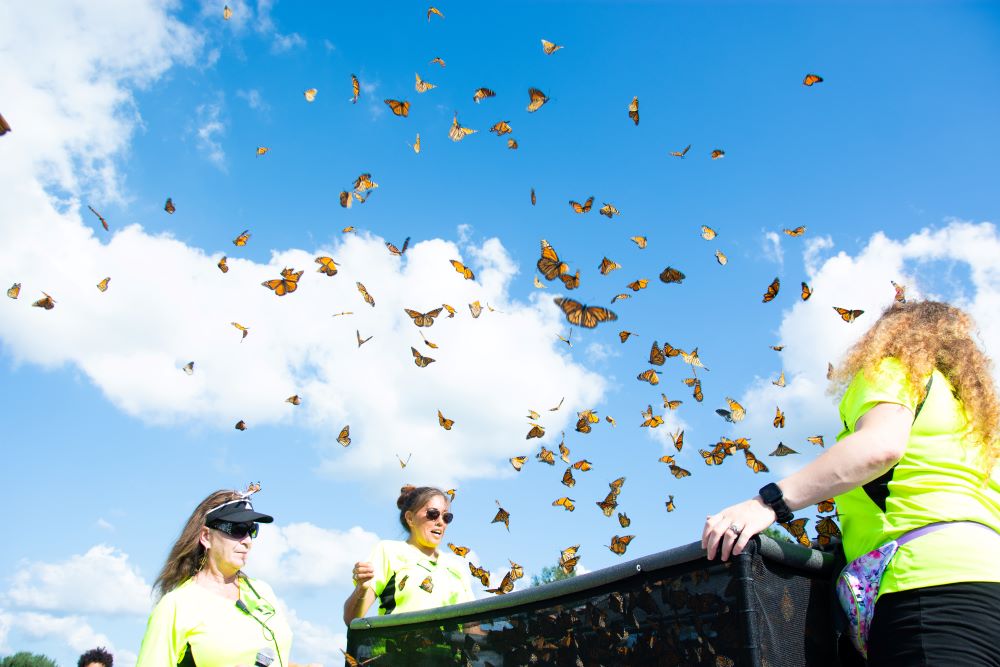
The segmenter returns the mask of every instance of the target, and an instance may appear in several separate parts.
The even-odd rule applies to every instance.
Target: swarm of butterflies
[[[707,371],[696,349],[686,350],[653,340],[648,357],[648,367],[638,373],[637,380],[655,386],[660,383],[658,368],[679,361],[688,367],[688,376],[683,381],[697,403],[704,400],[701,371]],[[580,288],[585,270],[563,261],[554,246],[542,238],[533,285],[540,290],[555,282],[568,291]],[[553,299],[569,325],[590,329],[619,320],[616,313],[604,305],[585,304],[572,298],[560,297]],[[720,466],[739,451],[753,473],[768,473],[768,467],[751,448],[747,438],[721,439],[710,449],[698,450],[707,466]],[[426,336],[439,317],[455,318],[459,309],[445,303],[429,310],[403,309],[419,333],[425,347],[433,350],[439,347]],[[362,173],[338,195],[340,206],[346,209],[366,203],[379,186],[370,173]],[[295,293],[306,270],[287,266],[276,276],[260,283],[280,299]],[[524,571],[514,561],[499,586],[490,589],[490,573],[469,562],[470,572],[493,594],[510,593]],[[574,473],[585,473],[594,467],[585,458],[572,461],[564,436],[558,447],[558,457],[566,466],[560,482],[570,490],[576,483]],[[839,533],[832,499],[820,503],[817,528],[819,544],[826,544]],[[607,497],[594,502],[607,518],[615,513],[625,477],[610,482]],[[638,295],[655,283],[647,278],[637,278],[611,297],[609,305]],[[739,424],[747,413],[736,400],[727,397],[716,413],[729,423]],[[659,281],[669,289],[680,289],[686,277],[680,268],[668,265],[659,273]],[[511,119],[499,120],[489,128],[489,133],[507,138],[508,149],[518,149]],[[666,423],[652,403],[640,411],[639,427],[655,429]],[[576,431],[584,435],[601,421],[595,409],[579,410]],[[446,134],[453,142],[460,142],[478,131],[462,125],[456,111]],[[550,101],[541,89],[528,87],[526,112],[535,114]],[[807,547],[811,542],[805,530],[809,518],[799,518],[783,526],[797,540]],[[330,256],[315,257],[316,272],[329,279],[339,274],[336,260]],[[529,409],[527,440],[544,438],[545,431],[538,412]],[[558,565],[569,574],[579,561],[578,545],[562,550]],[[624,555],[635,535],[612,535],[606,548],[616,555]],[[388,98],[383,101],[395,117],[408,118],[411,106],[409,100]],[[640,125],[640,102],[637,96],[623,106],[623,122]],[[587,215],[594,208],[595,196],[589,195],[581,202],[571,198],[567,203],[574,215]],[[409,357],[418,368],[425,369],[437,361],[413,345]],[[669,455],[659,459],[677,480],[692,476]],[[834,306],[835,315],[848,325],[863,315],[863,310]],[[376,308],[376,297],[358,280],[359,307]],[[498,94],[486,86],[471,91],[472,103],[483,105]],[[619,263],[605,256],[595,268],[603,277],[623,268]],[[31,305],[51,312],[58,301],[44,290]],[[762,303],[775,301],[782,287],[777,277],[763,290]],[[538,462],[555,467],[556,452],[542,445],[535,457]],[[578,500],[562,494],[551,505],[567,512],[575,511]],[[473,270],[456,259],[449,262],[461,279],[476,280]],[[622,215],[615,203],[603,202],[597,212],[610,220]],[[385,242],[389,254],[403,258],[412,240],[408,236],[399,246]],[[498,509],[492,523],[502,523],[510,532],[511,515],[497,502]],[[664,411],[677,410],[684,401],[661,392]],[[415,92],[422,95],[438,87],[415,74]],[[362,89],[358,76],[350,74],[351,103],[357,103]],[[231,240],[236,249],[245,247],[253,236],[247,228]],[[566,47],[541,39],[543,55],[552,56]],[[441,428],[450,432],[457,424],[439,409],[436,414]],[[337,442],[345,448],[352,443],[349,423],[337,434]],[[509,459],[514,471],[521,471],[530,456],[520,453]],[[799,453],[781,442],[768,456],[785,456]],[[647,250],[649,242],[645,235],[629,237],[639,251]],[[692,145],[668,152],[670,158],[686,160]],[[444,20],[444,13],[432,6],[426,13],[427,22]],[[718,231],[703,225],[700,232],[704,241],[715,241]],[[87,206],[105,231],[110,231],[110,222],[91,206]],[[485,309],[477,300],[467,306],[472,317],[478,319]],[[670,434],[677,453],[683,449],[684,431]],[[821,76],[809,73],[801,83],[809,88],[823,81]],[[16,282],[6,291],[9,299],[19,299],[22,285]],[[806,234],[805,226],[782,230],[792,239]],[[249,328],[235,321],[230,324],[240,332],[240,343],[251,333]],[[175,202],[169,196],[162,207],[169,216],[178,211]],[[784,429],[784,413],[777,406],[773,426]],[[814,291],[802,280],[799,298],[808,300]],[[896,300],[905,301],[905,287],[892,282]],[[102,292],[108,291],[112,277],[104,276],[95,285]],[[312,87],[302,93],[307,104],[315,101],[318,91]],[[723,148],[712,148],[707,157],[716,161],[725,157]],[[638,334],[623,329],[618,334],[622,345]],[[623,531],[632,522],[624,512],[616,515]],[[729,263],[724,251],[715,249],[715,257],[720,266]],[[373,339],[362,335],[360,328],[356,330],[358,348]],[[298,407],[304,399],[296,393],[284,400]],[[223,275],[229,271],[226,255],[216,264]],[[0,137],[12,130],[0,114]],[[470,549],[449,544],[454,552],[463,558]],[[195,372],[194,360],[180,369],[189,376]],[[808,438],[808,442],[823,447],[822,434]],[[665,503],[667,513],[675,510],[673,495]],[[420,134],[411,147],[416,154],[421,152]],[[258,146],[255,155],[264,157],[270,147]],[[234,426],[239,431],[247,430],[247,422],[241,419]],[[226,5],[222,19],[230,20],[234,12]],[[538,203],[535,188],[530,189],[530,205]],[[430,64],[446,67],[444,59],[435,57]],[[411,459],[396,455],[403,469]],[[572,331],[560,340],[571,346]],[[608,414],[604,420],[613,427],[618,423]],[[785,387],[784,373],[773,384]],[[341,230],[346,234],[357,230],[350,225]],[[351,310],[333,316],[353,316]],[[561,402],[549,411],[560,410]],[[485,310],[496,312],[487,303]]]

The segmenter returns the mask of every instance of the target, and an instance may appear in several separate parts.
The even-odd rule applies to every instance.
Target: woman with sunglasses
[[[400,524],[410,534],[406,541],[382,541],[377,544],[367,561],[355,563],[353,570],[354,590],[344,604],[344,624],[365,615],[375,600],[379,599],[379,614],[400,613],[454,604],[473,600],[468,566],[463,559],[441,548],[445,532],[453,517],[449,509],[449,499],[442,490],[432,487],[415,487],[408,485],[402,488],[397,504]]]
[[[263,582],[246,576],[242,571],[261,523],[272,523],[273,517],[254,511],[249,499],[250,493],[220,490],[211,494],[198,505],[186,523],[154,585],[154,589],[161,596],[150,617],[135,667],[173,667],[177,665],[208,667],[250,666],[273,661],[272,667],[288,667],[292,633],[271,588]]]

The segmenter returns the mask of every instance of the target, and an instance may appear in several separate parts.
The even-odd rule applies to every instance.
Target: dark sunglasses
[[[225,521],[213,521],[208,527],[219,530],[226,533],[237,540],[241,540],[249,535],[252,539],[257,537],[259,529],[259,524],[255,522],[247,523],[236,523]]]
[[[439,509],[433,508],[428,508],[426,512],[426,518],[431,521],[436,521],[440,516],[445,524],[450,524],[455,516],[451,512],[446,512],[442,515]]]

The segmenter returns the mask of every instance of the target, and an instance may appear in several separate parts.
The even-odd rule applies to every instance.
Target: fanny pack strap
[[[966,520],[964,521],[945,521],[932,523],[909,531],[895,540],[898,546],[902,546],[911,541],[921,536],[938,530],[947,526],[964,523],[976,525],[986,529],[995,534],[998,534],[993,528],[977,521],[972,521]]]

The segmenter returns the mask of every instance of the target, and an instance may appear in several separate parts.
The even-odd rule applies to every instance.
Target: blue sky
[[[148,588],[189,511],[211,489],[263,482],[258,507],[278,518],[260,537],[248,571],[268,580],[296,615],[296,661],[331,661],[344,632],[337,609],[348,592],[350,566],[375,540],[400,538],[393,502],[403,482],[458,488],[448,540],[474,548],[476,560],[501,577],[508,557],[535,573],[576,542],[588,571],[619,560],[606,547],[613,534],[636,534],[626,558],[698,540],[704,515],[748,496],[817,453],[806,435],[836,436],[835,403],[825,393],[825,369],[890,302],[894,279],[915,295],[954,300],[974,313],[988,354],[1000,343],[996,170],[1000,14],[988,3],[836,3],[508,3],[503,10],[440,4],[444,17],[426,21],[426,6],[395,2],[359,19],[325,3],[237,2],[227,23],[220,3],[76,3],[15,7],[0,36],[0,110],[14,130],[1,138],[0,281],[24,284],[21,296],[0,306],[0,393],[8,416],[1,424],[10,541],[0,560],[0,653],[36,650],[67,664],[93,643],[110,643],[124,665],[135,658],[149,606]],[[652,340],[701,351],[705,402],[692,401],[680,360],[667,361],[657,388],[639,382]],[[551,300],[559,294],[615,310],[619,321],[573,332],[571,349],[555,337],[570,330]],[[696,450],[742,434],[773,472],[755,477],[739,458],[706,470]],[[541,238],[582,275],[575,292],[532,286]],[[565,468],[536,462],[539,443],[554,450],[564,429],[572,460],[585,457],[596,465],[570,490],[558,483]],[[402,307],[427,311],[445,301],[459,312],[423,331],[440,349],[425,348]],[[619,475],[627,478],[619,503],[634,521],[627,531],[593,507]],[[299,291],[279,299],[259,286],[287,265],[306,270]],[[367,203],[342,210],[337,197],[363,171],[380,184]],[[656,458],[673,450],[667,430],[686,430],[679,461],[693,476],[676,481]],[[657,431],[637,428],[647,403],[663,415],[661,392],[685,402]],[[573,431],[577,411],[589,408],[618,420],[583,435]],[[747,421],[734,428],[714,414],[728,395],[748,406]],[[315,255],[334,256],[342,271],[332,279],[313,272]],[[541,411],[546,438],[526,441],[528,409]],[[477,133],[456,144],[446,135],[455,114]],[[486,131],[498,120],[510,121],[518,150]],[[609,299],[639,277],[650,287],[611,307]],[[687,273],[684,285],[664,285],[655,278],[669,264]],[[497,499],[512,513],[511,531],[490,523]],[[838,321],[831,305],[867,310],[852,326]],[[536,114],[525,111],[532,85],[551,98]],[[410,345],[440,360],[424,370],[411,365]],[[385,97],[411,101],[408,119],[389,114]],[[766,457],[779,440],[803,453],[783,460]],[[465,305],[477,298],[497,309],[473,321]],[[775,275],[783,282],[778,299],[763,305],[760,297]],[[592,195],[595,211],[577,216],[566,203]],[[58,300],[52,312],[29,307],[44,289]],[[446,260],[462,259],[478,280],[462,281]],[[382,246],[408,237],[412,247],[398,260]],[[549,504],[563,494],[578,502],[572,515]],[[378,303],[370,310],[353,287],[365,282]],[[624,266],[604,277],[596,269],[604,255]],[[776,405],[788,416],[783,432],[770,427]],[[350,423],[354,442],[345,450],[334,439]],[[450,433],[437,427],[436,409],[457,422]],[[363,82],[359,102],[351,105],[350,74]],[[640,98],[640,125],[626,115],[632,96]],[[470,98],[483,85],[498,93],[477,105]],[[596,212],[605,201],[622,211],[611,221]],[[549,57],[541,52],[541,38],[566,46]],[[109,234],[85,208],[89,203],[110,221]],[[808,303],[797,299],[803,279],[816,291]],[[439,87],[419,95],[414,73]],[[808,89],[800,82],[809,71],[826,80]],[[244,249],[231,242],[245,228],[253,234]],[[225,253],[232,269],[224,276],[214,266]],[[506,459],[532,457],[519,474]],[[92,287],[106,274],[113,278],[105,294]],[[243,344],[231,320],[252,329]],[[357,349],[354,330],[376,338]],[[719,232],[712,242],[700,237],[702,224]],[[294,392],[304,396],[299,408],[282,402]],[[784,369],[788,387],[769,384]],[[620,329],[640,334],[621,345]],[[685,160],[668,156],[691,143]],[[799,239],[781,231],[806,225]],[[649,236],[645,251],[628,238]],[[407,147],[420,132],[421,154]]]

